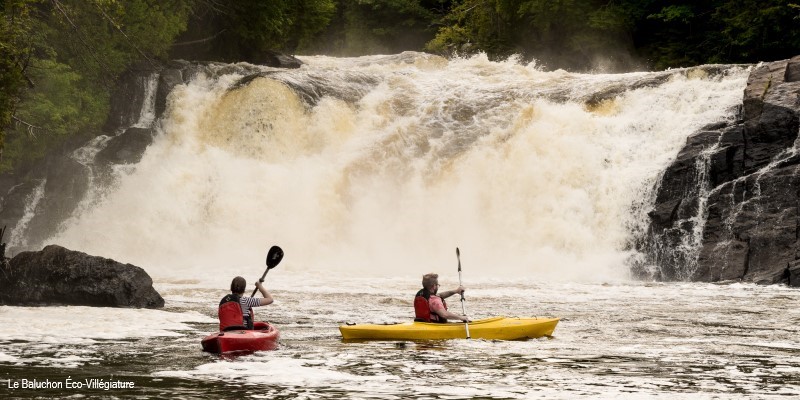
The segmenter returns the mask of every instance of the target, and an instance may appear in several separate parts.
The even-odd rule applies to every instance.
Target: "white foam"
[[[215,80],[203,76],[174,90],[160,134],[136,166],[101,203],[76,218],[52,241],[75,249],[140,265],[159,280],[191,275],[206,279],[231,266],[260,265],[269,245],[280,244],[286,252],[286,270],[377,276],[406,273],[415,275],[453,265],[455,246],[461,246],[462,259],[471,276],[528,276],[557,281],[603,281],[627,279],[628,240],[646,219],[647,208],[639,203],[691,133],[706,124],[732,118],[731,109],[740,102],[748,71],[733,68],[727,76],[703,76],[680,71],[610,75],[593,75],[547,72],[514,61],[490,62],[485,56],[448,60],[415,53],[351,59],[311,57],[303,69],[282,71],[229,91],[239,75],[231,74]],[[664,83],[623,92],[600,106],[586,106],[586,96],[659,76],[669,76]],[[282,82],[304,86],[318,93],[337,93],[308,106]]]
[[[19,340],[37,343],[63,344],[91,343],[97,340],[112,340],[166,336],[180,336],[182,331],[193,331],[196,329],[186,324],[190,322],[216,322],[216,320],[195,312],[186,312],[176,313],[157,310],[71,306],[47,307],[20,307],[0,306],[0,326],[3,326],[3,340]]]
[[[335,371],[324,366],[324,362],[315,362],[311,360],[292,359],[276,357],[272,353],[262,356],[254,355],[235,362],[220,361],[201,365],[192,370],[182,371],[163,371],[152,373],[157,377],[172,377],[205,380],[210,379],[242,381],[252,384],[279,385],[313,387],[320,387],[335,383],[348,382],[352,384],[361,384],[372,381],[383,382],[397,378],[389,375],[361,376]]]

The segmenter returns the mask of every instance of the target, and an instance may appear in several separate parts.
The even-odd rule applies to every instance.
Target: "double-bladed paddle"
[[[280,263],[282,259],[284,254],[282,249],[278,246],[272,246],[268,252],[266,259],[267,268],[262,276],[258,281],[263,282],[265,277],[270,269],[274,268]],[[256,287],[250,297],[254,297],[258,289]]]
[[[460,293],[461,297],[462,313],[467,317],[467,321],[465,321],[466,338],[470,340],[470,335],[468,322],[468,318],[467,314],[465,310],[465,299],[463,291]],[[459,286],[462,286],[461,271],[462,271],[460,259],[460,252],[457,246],[456,251],[458,262]]]

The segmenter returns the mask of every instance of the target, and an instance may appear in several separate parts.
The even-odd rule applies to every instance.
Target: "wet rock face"
[[[67,155],[53,154],[43,160],[26,174],[15,177],[4,186],[0,185],[0,228],[5,227],[9,230],[2,239],[4,243],[10,243],[13,229],[24,224],[24,244],[41,242],[55,232],[63,221],[70,217],[84,196],[89,186],[89,169]],[[12,252],[17,250],[11,247]]]
[[[121,134],[110,139],[104,148],[95,155],[95,164],[133,164],[138,163],[147,147],[153,142],[154,134],[153,129],[132,127],[126,130]]]
[[[113,260],[73,251],[55,245],[51,245],[38,252],[24,252],[11,259],[7,264],[0,266],[0,304],[36,306],[43,305],[75,305],[109,307],[159,308],[164,306],[164,300],[152,286],[152,279],[142,268],[129,264],[123,264]]]
[[[667,280],[682,279],[709,281],[741,280],[766,284],[785,283],[800,287],[798,268],[800,254],[798,206],[800,202],[800,156],[794,146],[800,127],[800,79],[796,76],[800,70],[800,56],[791,60],[769,63],[755,68],[749,77],[739,120],[730,125],[703,131],[691,136],[674,163],[665,172],[657,194],[655,209],[650,213],[651,223],[647,238],[640,247],[648,256],[648,261],[660,267],[653,278]],[[634,272],[645,275],[644,270],[634,268]]]
[[[282,68],[293,69],[300,68],[303,64],[301,61],[293,56],[274,51],[266,51],[251,60],[257,64],[261,64],[276,68]]]

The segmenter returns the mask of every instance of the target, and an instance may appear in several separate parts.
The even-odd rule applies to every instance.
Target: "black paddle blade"
[[[458,269],[459,273],[461,271],[460,256],[460,252],[458,247],[457,246],[456,251],[458,262]]]
[[[283,258],[284,254],[283,250],[278,246],[272,246],[268,252],[266,259],[266,264],[269,270],[277,266]]]

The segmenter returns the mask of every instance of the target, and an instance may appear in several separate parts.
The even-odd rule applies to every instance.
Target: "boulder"
[[[253,60],[257,64],[261,64],[276,68],[281,68],[294,69],[299,68],[304,64],[300,60],[290,55],[288,55],[275,51],[265,51]]]
[[[164,307],[164,300],[152,285],[152,279],[142,268],[129,264],[123,264],[113,260],[66,249],[56,245],[49,245],[40,251],[22,252],[0,267],[0,304],[26,306],[49,305],[74,305],[108,307],[157,308]]]

